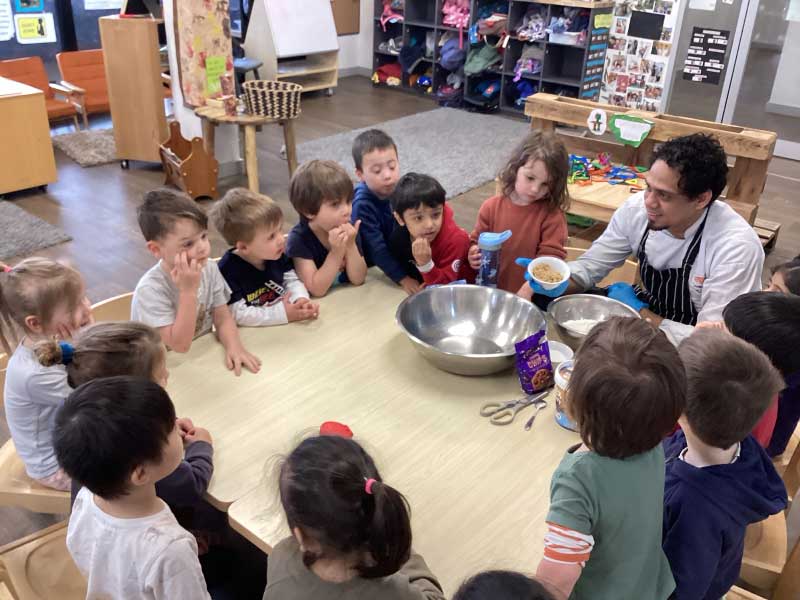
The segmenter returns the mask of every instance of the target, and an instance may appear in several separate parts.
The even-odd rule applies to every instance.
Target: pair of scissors
[[[543,399],[549,392],[544,392],[534,395],[528,395],[522,398],[507,402],[489,402],[483,405],[480,411],[481,416],[488,417],[493,425],[509,425],[514,421],[518,413],[529,406],[533,405],[537,407],[537,411],[545,406],[540,406],[543,402],[546,407],[546,403]]]

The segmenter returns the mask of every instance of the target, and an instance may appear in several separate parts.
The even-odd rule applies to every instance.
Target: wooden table
[[[512,426],[493,426],[478,414],[483,403],[490,400],[508,400],[522,396],[515,371],[476,379],[443,373],[420,356],[394,322],[394,313],[405,294],[372,269],[364,286],[336,288],[321,301],[321,317],[315,322],[241,331],[245,345],[263,359],[262,373],[235,377],[224,369],[222,347],[209,335],[195,341],[189,355],[169,354],[169,390],[179,413],[210,429],[215,441],[215,472],[208,491],[210,502],[228,511],[233,526],[266,552],[287,534],[275,491],[272,457],[290,452],[305,431],[315,431],[326,419],[347,423],[375,459],[385,479],[405,494],[411,503],[415,545],[451,594],[462,577],[485,568],[498,566],[533,571],[541,558],[551,475],[567,447],[580,441],[577,435],[555,424],[553,403],[540,413],[531,432],[522,429],[533,408],[525,409]]]
[[[244,150],[246,169],[248,180],[248,189],[259,194],[259,182],[256,139],[256,132],[261,126],[278,122],[283,128],[289,174],[291,178],[297,167],[296,148],[293,119],[280,120],[261,116],[246,114],[239,114],[235,116],[230,116],[225,113],[224,108],[212,106],[206,106],[195,109],[195,113],[201,120],[203,133],[204,147],[210,156],[214,157],[215,127],[219,124],[230,124],[237,125],[244,131]]]
[[[718,139],[729,159],[734,159],[734,163],[728,174],[724,200],[746,220],[751,224],[755,223],[760,196],[766,182],[767,172],[777,138],[776,132],[659,113],[652,113],[538,92],[526,98],[524,114],[531,118],[531,128],[556,132],[571,153],[592,157],[600,152],[608,152],[615,163],[630,165],[649,165],[656,144],[681,136],[699,133],[711,135]],[[643,118],[654,123],[650,133],[637,149],[605,138],[578,132],[586,129],[589,116],[594,109],[601,109],[609,116],[622,114]],[[569,186],[572,204],[568,212],[608,222],[613,212],[631,195],[627,186],[612,186],[606,183],[595,183],[590,186]],[[556,129],[556,125],[568,125],[579,130],[574,130]]]
[[[48,119],[43,92],[36,88],[8,79],[0,78],[0,130],[2,134],[0,145],[0,194],[46,185],[57,180],[57,175]]]

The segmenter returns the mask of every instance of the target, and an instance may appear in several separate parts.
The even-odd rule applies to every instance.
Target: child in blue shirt
[[[680,344],[679,351],[687,375],[687,399],[684,413],[679,419],[682,429],[663,442],[666,461],[663,525],[663,546],[676,582],[675,599],[680,600],[719,600],[735,582],[739,573],[743,554],[745,531],[748,526],[784,509],[788,503],[786,491],[768,456],[750,433],[784,382],[766,355],[754,346],[720,330],[699,329]]]
[[[357,219],[352,225],[350,219],[354,185],[345,170],[335,161],[312,160],[303,164],[297,169],[290,182],[289,191],[290,201],[300,217],[298,224],[289,233],[286,250],[287,255],[292,258],[297,275],[314,297],[324,296],[332,286],[341,283],[362,284],[366,277],[367,265],[363,257],[359,231],[360,223]]]
[[[308,291],[296,274],[291,260],[284,253],[286,243],[282,232],[283,216],[280,207],[268,197],[243,188],[235,188],[228,191],[212,210],[210,216],[212,223],[231,247],[219,261],[219,269],[232,292],[228,302],[238,326],[263,326],[276,325],[317,318],[319,310],[318,304],[310,301]]]
[[[389,246],[391,235],[396,225],[389,199],[399,179],[399,162],[396,145],[390,136],[381,130],[373,129],[359,134],[354,141],[352,151],[356,174],[360,182],[356,187],[352,215],[352,222],[361,221],[361,234],[363,239],[365,256],[368,266],[376,265],[393,281],[399,285],[410,295],[422,289],[422,284],[407,274],[405,266],[392,253]]]

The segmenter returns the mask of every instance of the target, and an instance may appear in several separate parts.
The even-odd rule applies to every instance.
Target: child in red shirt
[[[468,234],[454,222],[452,209],[445,201],[445,191],[434,177],[416,173],[408,173],[399,180],[390,200],[394,216],[398,224],[390,238],[390,251],[406,267],[408,275],[428,285],[445,284],[461,279],[470,283],[474,282],[476,274],[467,261],[467,253],[470,243]]]
[[[481,257],[477,242],[479,235],[484,232],[501,232],[508,229],[512,231],[512,237],[502,245],[497,288],[531,298],[532,291],[525,281],[524,270],[513,264],[517,257],[553,256],[562,259],[566,258],[565,246],[568,234],[565,211],[568,205],[567,179],[569,172],[569,156],[563,143],[552,133],[534,130],[524,138],[514,151],[511,158],[499,175],[499,182],[502,187],[501,194],[488,199],[481,206],[475,227],[470,236],[472,245],[469,251],[469,262],[473,269],[480,269]]]

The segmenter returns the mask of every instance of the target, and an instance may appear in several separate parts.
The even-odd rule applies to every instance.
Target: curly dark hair
[[[710,190],[712,194],[711,201],[719,197],[726,185],[728,172],[727,159],[725,152],[718,140],[712,136],[698,133],[671,139],[658,147],[652,155],[651,166],[658,160],[662,160],[671,168],[676,169],[679,173],[679,188],[681,192],[690,198],[695,198],[706,191]]]

